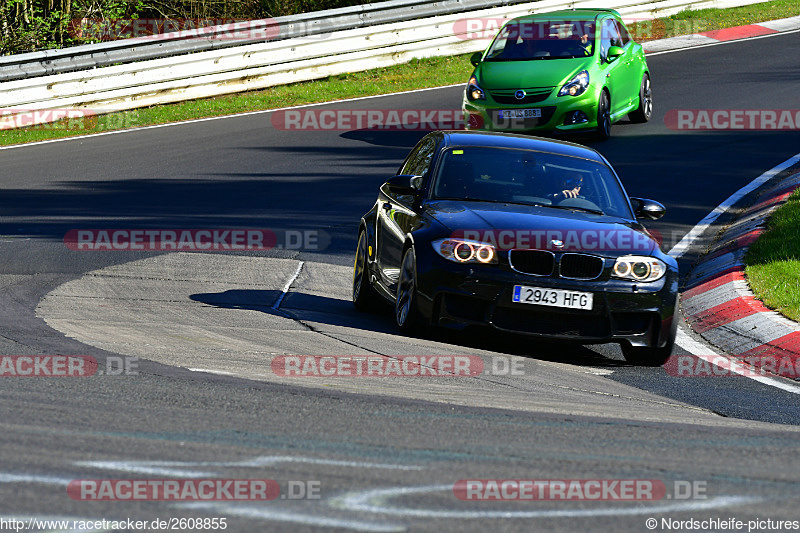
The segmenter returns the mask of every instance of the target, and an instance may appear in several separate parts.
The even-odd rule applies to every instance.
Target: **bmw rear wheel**
[[[368,268],[368,248],[366,231],[361,230],[359,234],[353,272],[352,300],[354,305],[357,310],[364,311],[370,310],[374,308],[378,300],[378,296],[370,284]]]
[[[629,116],[630,120],[635,123],[644,123],[649,121],[653,112],[653,100],[651,84],[649,75],[645,73],[641,83],[639,97],[639,105],[638,109],[630,113]]]

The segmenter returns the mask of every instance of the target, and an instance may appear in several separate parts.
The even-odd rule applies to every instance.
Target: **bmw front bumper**
[[[418,291],[420,312],[435,326],[459,329],[469,326],[488,326],[500,331],[538,337],[544,339],[585,344],[628,341],[632,346],[663,347],[674,333],[674,322],[678,299],[678,270],[669,266],[665,276],[656,282],[638,283],[610,278],[610,269],[614,259],[606,259],[606,265],[600,277],[594,280],[575,280],[549,276],[538,276],[522,274],[511,269],[507,262],[496,265],[459,264],[446,260],[433,252],[417,258]],[[515,284],[593,293],[592,310],[583,310],[512,302],[512,295]]]

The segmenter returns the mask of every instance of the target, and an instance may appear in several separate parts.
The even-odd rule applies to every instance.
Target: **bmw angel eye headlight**
[[[585,92],[589,85],[589,74],[587,70],[583,70],[574,77],[561,88],[557,96],[579,96]]]
[[[437,240],[432,242],[433,247],[436,252],[443,257],[448,260],[460,263],[470,263],[493,264],[497,264],[497,255],[495,247],[489,244],[470,240],[449,238]]]
[[[640,256],[624,256],[618,258],[614,264],[612,276],[616,278],[640,282],[651,282],[656,281],[663,277],[666,272],[666,265],[660,260],[652,257]]]
[[[485,100],[485,92],[480,87],[477,82],[477,79],[474,75],[469,78],[467,89],[466,91],[468,100]]]

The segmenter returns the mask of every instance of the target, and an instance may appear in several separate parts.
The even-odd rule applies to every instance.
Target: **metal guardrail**
[[[0,82],[94,68],[259,43],[265,39],[220,39],[220,35],[230,32],[230,28],[223,26],[211,26],[201,30],[202,36],[198,37],[198,31],[179,31],[161,35],[157,38],[141,37],[77,46],[61,49],[52,49],[0,57]],[[313,36],[351,29],[475,10],[530,2],[530,0],[391,0],[357,6],[327,10],[297,15],[249,21],[236,25],[239,31],[256,33],[260,30],[269,30],[271,41]]]
[[[406,14],[402,21],[382,24],[364,24],[360,27],[330,32],[325,38],[296,37],[176,55],[98,68],[0,82],[0,111],[6,124],[13,122],[16,115],[25,118],[16,124],[30,125],[30,111],[74,109],[97,114],[234,93],[397,64],[418,58],[466,53],[484,49],[488,39],[477,39],[459,21],[466,19],[505,19],[532,13],[577,7],[593,7],[616,8],[624,17],[640,19],[677,12],[686,7],[725,7],[755,3],[766,0],[540,0],[533,2],[509,2],[502,6],[420,18]],[[42,113],[34,121],[49,122],[59,117],[56,113]],[[393,6],[420,4],[419,0],[394,0]],[[442,0],[437,7],[430,3],[421,9],[438,9],[443,4],[457,0]],[[307,20],[318,20],[316,14],[309,14]],[[477,0],[460,0],[460,5]]]

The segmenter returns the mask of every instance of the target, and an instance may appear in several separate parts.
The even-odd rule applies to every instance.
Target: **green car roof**
[[[562,20],[589,21],[593,20],[598,16],[606,14],[612,15],[618,18],[622,18],[616,10],[610,9],[590,9],[582,8],[573,10],[562,10],[524,15],[511,20],[516,22],[545,20]]]

